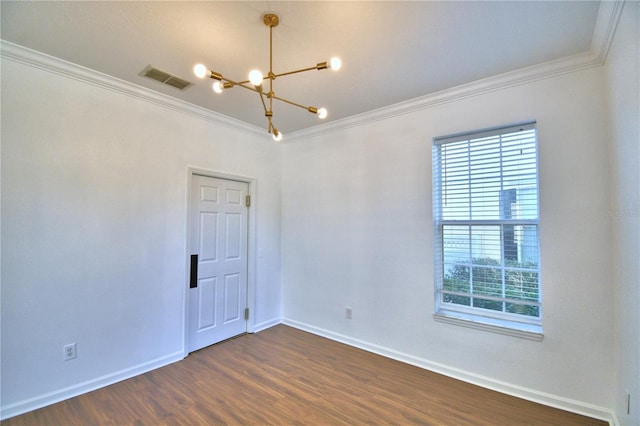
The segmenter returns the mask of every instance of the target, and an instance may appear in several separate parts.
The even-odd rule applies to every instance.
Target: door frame
[[[185,213],[186,217],[185,242],[184,250],[185,256],[184,260],[185,270],[183,286],[183,357],[188,356],[189,298],[190,266],[190,253],[191,203],[191,186],[194,175],[243,182],[248,184],[248,191],[251,201],[248,211],[247,238],[247,306],[250,312],[247,324],[247,333],[254,333],[255,317],[256,257],[256,217],[255,213],[257,178],[195,167],[187,167],[186,197],[185,202],[186,209]]]

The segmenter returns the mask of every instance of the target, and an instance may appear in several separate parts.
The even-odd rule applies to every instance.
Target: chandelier
[[[214,92],[220,94],[226,89],[238,86],[258,93],[261,101],[268,124],[267,131],[272,134],[274,140],[278,141],[282,140],[283,134],[273,125],[273,101],[277,100],[306,110],[322,119],[326,118],[328,113],[326,109],[322,107],[306,106],[277,96],[274,92],[274,80],[280,77],[313,70],[330,69],[336,71],[341,68],[341,60],[335,56],[328,62],[321,62],[311,67],[277,74],[273,73],[273,45],[272,38],[273,28],[279,25],[279,17],[272,13],[266,13],[263,17],[264,24],[269,27],[269,71],[266,77],[261,71],[255,69],[249,72],[248,80],[242,81],[235,81],[213,70],[209,70],[205,65],[199,64],[194,67],[194,73],[199,78],[209,77],[214,80],[212,87]],[[265,79],[268,86],[268,92],[265,86]]]

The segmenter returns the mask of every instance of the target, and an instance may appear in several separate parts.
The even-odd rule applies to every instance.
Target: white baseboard
[[[0,420],[3,420],[72,398],[115,383],[119,382],[184,359],[185,354],[181,351],[148,362],[143,364],[110,374],[59,390],[5,406],[0,407]],[[280,317],[253,325],[253,334],[277,325],[281,323]]]
[[[606,421],[613,426],[618,424],[614,414],[611,410],[590,404],[539,391],[504,382],[431,361],[344,335],[290,319],[283,318],[282,323],[289,326],[361,349],[409,364],[440,374],[485,388],[534,402],[571,412]]]
[[[606,421],[615,426],[619,424],[613,412],[605,408],[500,381],[427,360],[327,330],[294,320],[275,318],[254,325],[253,333],[257,333],[281,323],[323,337],[336,341],[431,371],[489,389],[538,403]],[[140,365],[56,391],[6,406],[0,407],[0,421],[59,402],[136,376],[184,359],[182,352],[177,352]]]
[[[5,406],[0,407],[0,421],[59,402],[128,379],[147,372],[173,363],[182,360],[184,353],[180,351],[175,353],[123,370],[87,381],[62,389]]]
[[[266,321],[264,321],[260,323],[254,324],[253,328],[252,333],[257,333],[277,325],[281,323],[281,318],[279,317]]]

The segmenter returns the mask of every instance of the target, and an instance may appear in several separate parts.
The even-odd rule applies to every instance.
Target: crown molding
[[[583,53],[506,73],[440,91],[434,93],[367,112],[288,134],[287,143],[297,140],[373,123],[414,112],[500,90],[590,68],[601,65],[600,61],[597,56],[591,53]]]
[[[601,1],[591,46],[591,50],[598,58],[603,65],[608,55],[618,24],[624,5],[626,0],[605,0]]]
[[[593,35],[590,51],[538,64],[447,89],[399,103],[298,131],[289,133],[287,139],[288,143],[314,136],[322,135],[372,123],[417,111],[508,88],[604,65],[605,61],[615,33],[625,0],[603,0],[600,4]]]
[[[437,92],[413,99],[294,132],[288,133],[286,144],[302,139],[335,132],[372,123],[417,111],[508,88],[583,70],[603,65],[605,61],[615,33],[625,0],[603,0],[600,4],[590,51],[509,72]],[[216,123],[264,136],[264,129],[233,118],[116,78],[76,64],[0,39],[0,58],[17,62],[157,105],[182,113]]]
[[[253,133],[264,135],[264,129],[233,118],[152,90],[64,60],[5,40],[0,40],[0,57],[3,61],[8,60],[22,64],[81,82],[153,104],[178,112],[218,124]]]

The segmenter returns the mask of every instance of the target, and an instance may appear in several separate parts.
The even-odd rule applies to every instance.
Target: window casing
[[[433,197],[435,240],[436,315],[456,315],[471,322],[487,320],[498,327],[518,327],[517,323],[541,326],[541,298],[539,248],[539,216],[537,138],[535,121],[523,124],[443,137],[433,139]]]

